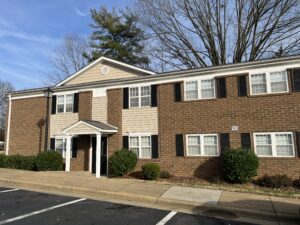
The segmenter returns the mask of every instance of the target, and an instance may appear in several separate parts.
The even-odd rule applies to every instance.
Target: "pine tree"
[[[102,56],[105,56],[122,62],[147,68],[149,63],[149,59],[144,54],[144,49],[143,42],[145,39],[144,32],[137,25],[138,17],[136,16],[127,9],[127,11],[121,11],[117,12],[114,8],[110,13],[106,8],[102,7],[99,11],[92,9],[91,12],[91,16],[94,22],[91,26],[94,30],[90,38],[92,43],[90,44],[91,50],[90,54],[86,53],[83,55],[91,62],[97,59]]]

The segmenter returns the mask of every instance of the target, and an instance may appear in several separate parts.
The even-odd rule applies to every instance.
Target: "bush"
[[[4,168],[5,167],[4,164],[7,156],[3,154],[0,154],[0,168]]]
[[[222,168],[223,176],[226,181],[234,183],[245,183],[249,181],[253,177],[257,175],[257,169],[259,165],[259,161],[257,156],[251,150],[239,149],[228,149],[221,154]]]
[[[296,188],[300,188],[300,178],[293,181],[293,186],[298,187]]]
[[[163,179],[167,179],[171,178],[171,175],[168,171],[164,170],[165,171],[161,171],[159,175],[159,177]]]
[[[133,152],[126,149],[122,149],[117,151],[109,158],[109,166],[111,170],[113,176],[122,176],[129,173],[129,172],[133,171],[137,163],[137,155]]]
[[[265,175],[257,180],[257,184],[261,186],[266,187],[279,188],[288,187],[292,186],[293,183],[291,178],[290,178],[286,175],[281,175],[277,174],[279,175],[268,176],[270,175]]]
[[[3,163],[3,167],[8,168],[16,169],[29,170],[34,170],[35,168],[35,156],[25,156],[17,155],[14,155],[10,156],[6,156]]]
[[[142,171],[144,179],[149,180],[154,180],[158,178],[160,171],[160,166],[157,164],[152,163],[148,163],[142,166]]]
[[[62,156],[59,152],[53,151],[46,151],[39,153],[36,157],[36,169],[39,171],[53,171],[62,170],[63,168],[63,160]]]

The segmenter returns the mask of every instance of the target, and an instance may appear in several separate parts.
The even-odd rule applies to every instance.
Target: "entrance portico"
[[[101,155],[106,158],[108,154],[101,154],[101,147],[107,148],[107,145],[100,146],[104,143],[107,143],[107,139],[108,136],[117,132],[117,128],[113,126],[99,121],[85,120],[81,120],[68,127],[63,130],[63,135],[59,135],[66,139],[66,145],[65,166],[65,170],[70,172],[71,168],[71,143],[72,137],[80,135],[90,135],[90,142],[89,165],[89,171],[93,171],[92,167],[93,159],[94,158],[96,178],[100,178],[101,174]],[[102,148],[102,153],[105,151]],[[105,138],[106,142],[103,142]],[[93,140],[94,137],[94,142]]]

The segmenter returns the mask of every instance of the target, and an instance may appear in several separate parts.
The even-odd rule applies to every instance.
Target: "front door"
[[[101,175],[106,175],[107,173],[107,137],[101,137],[101,171]],[[92,173],[96,173],[96,137],[93,137],[92,140]]]

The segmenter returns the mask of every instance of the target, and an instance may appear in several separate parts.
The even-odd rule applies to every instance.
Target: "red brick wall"
[[[78,141],[78,145],[77,158],[72,158],[71,161],[71,171],[88,171],[89,169],[89,158],[90,140],[90,136],[88,135],[80,135]]]
[[[92,118],[92,91],[86,91],[84,92],[79,92],[79,108],[78,106],[79,112],[79,120],[91,120]]]
[[[47,108],[47,98],[43,97],[36,97],[34,98],[20,99],[16,100],[12,100],[11,111],[10,133],[9,138],[9,155],[19,154],[26,155],[34,155],[44,150],[45,142],[45,127]]]

